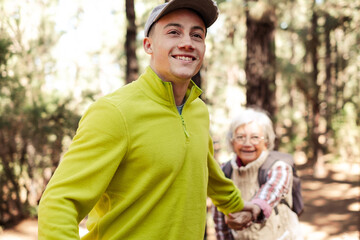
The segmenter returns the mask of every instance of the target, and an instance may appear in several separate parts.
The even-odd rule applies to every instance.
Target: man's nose
[[[191,37],[192,36],[186,36],[182,37],[182,38],[178,46],[180,47],[178,48],[182,48],[188,50],[192,50],[194,49],[194,45],[192,40]]]

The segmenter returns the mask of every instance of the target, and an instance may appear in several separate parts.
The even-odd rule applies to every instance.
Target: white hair
[[[229,145],[230,149],[233,149],[232,145],[232,141],[234,133],[235,133],[236,129],[242,125],[247,124],[253,122],[257,123],[262,129],[264,134],[265,139],[267,143],[267,147],[269,150],[273,150],[275,145],[275,133],[273,128],[273,124],[266,111],[265,111],[261,109],[250,108],[246,108],[246,109],[241,110],[239,114],[235,117],[231,121],[227,136],[227,141]]]

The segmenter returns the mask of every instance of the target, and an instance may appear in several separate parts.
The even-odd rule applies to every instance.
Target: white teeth
[[[188,61],[192,61],[192,58],[190,57],[181,56],[177,56],[176,59]]]

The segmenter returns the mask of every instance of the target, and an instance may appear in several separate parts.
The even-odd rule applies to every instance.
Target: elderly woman
[[[225,175],[229,175],[225,169],[230,167],[230,172],[231,176],[226,176],[232,179],[237,186],[241,191],[243,199],[255,203],[261,210],[260,218],[256,219],[252,225],[245,229],[240,231],[236,231],[232,229],[227,225],[225,216],[214,207],[213,209],[216,234],[218,240],[223,239],[229,240],[234,239],[264,239],[268,240],[283,239],[302,239],[299,229],[300,227],[297,215],[292,211],[288,205],[282,203],[292,203],[291,195],[292,181],[293,176],[292,167],[284,161],[276,161],[267,173],[265,183],[260,185],[258,179],[259,170],[268,158],[272,157],[287,156],[284,154],[273,151],[275,136],[271,120],[264,111],[250,108],[241,112],[239,116],[233,119],[230,126],[227,140],[234,153],[234,157],[222,167]]]

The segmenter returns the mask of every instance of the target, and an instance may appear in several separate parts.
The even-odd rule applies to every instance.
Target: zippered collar
[[[138,80],[133,83],[137,84],[146,95],[155,101],[161,104],[172,106],[175,105],[175,101],[173,93],[172,84],[171,82],[166,82],[161,80],[153,70],[148,66]],[[202,91],[191,79],[186,95],[186,104],[187,104],[193,101],[201,95]]]

